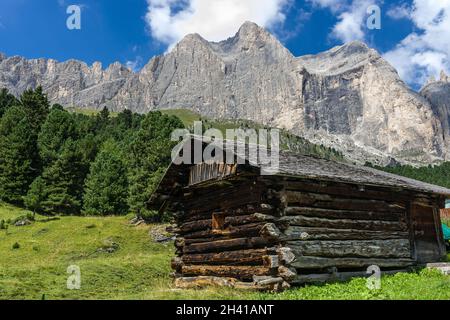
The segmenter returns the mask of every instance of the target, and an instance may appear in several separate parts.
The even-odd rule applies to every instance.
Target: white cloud
[[[268,28],[275,26],[278,23],[282,23],[285,19],[284,11],[291,0],[180,0],[147,0],[148,6],[148,11],[146,16],[146,20],[153,38],[170,46],[174,45],[186,35],[192,33],[198,33],[206,39],[210,41],[218,41],[223,40],[235,34],[239,27],[246,21],[251,21]]]
[[[331,11],[336,12],[346,7],[347,5],[347,1],[345,0],[307,0],[310,2],[314,5],[323,8],[329,8]]]
[[[401,77],[407,82],[413,86],[418,86],[423,85],[427,78],[431,76],[437,77],[442,69],[448,73],[450,69],[450,0],[415,0],[410,10],[409,15],[412,22],[418,31],[412,33],[400,42],[395,48],[384,55],[386,59],[396,67]]]
[[[379,0],[307,0],[314,5],[323,8],[327,8],[332,12],[337,15],[338,21],[334,26],[332,30],[331,36],[343,42],[349,42],[355,40],[364,40],[366,35],[366,23],[369,16],[368,12],[368,8],[379,3],[381,1]]]
[[[342,12],[339,16],[339,22],[334,26],[332,34],[334,37],[344,42],[349,42],[355,40],[363,40],[365,37],[365,30],[367,18],[367,9],[375,2],[371,0],[355,0],[349,7],[346,11]]]
[[[393,6],[387,11],[386,15],[393,19],[400,20],[398,19],[410,18],[411,8],[406,4],[402,4],[397,6]]]

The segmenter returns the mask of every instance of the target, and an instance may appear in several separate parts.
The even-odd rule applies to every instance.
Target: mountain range
[[[385,165],[394,162],[422,165],[445,161],[450,159],[450,80],[443,72],[440,79],[431,81],[419,92],[410,89],[400,78],[396,70],[375,50],[360,42],[352,42],[319,54],[296,57],[266,30],[251,22],[246,22],[235,36],[221,42],[208,42],[197,34],[188,35],[166,54],[154,57],[140,72],[134,72],[117,62],[104,69],[98,62],[90,66],[83,62],[72,60],[60,62],[50,59],[26,59],[18,56],[10,57],[0,54],[0,88],[6,88],[17,96],[26,89],[42,86],[50,101],[64,106],[98,110],[106,106],[112,111],[130,110],[141,113],[162,109],[188,109],[213,119],[242,119],[251,120],[268,126],[284,128],[315,143],[331,147],[343,152],[350,160],[360,163],[369,162]]]

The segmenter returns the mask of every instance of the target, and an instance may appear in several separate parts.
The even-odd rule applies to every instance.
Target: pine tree
[[[127,199],[128,191],[127,170],[118,146],[114,141],[110,140],[105,143],[95,161],[91,165],[90,173],[87,178],[86,183],[84,199],[84,213],[90,215],[100,215],[123,214],[127,214],[128,210]]]
[[[178,118],[164,115],[159,112],[153,112],[148,114],[142,122],[140,129],[130,146],[128,154],[129,156],[129,181],[130,185],[128,202],[131,210],[141,216],[152,219],[157,219],[160,217],[154,217],[151,212],[147,211],[145,204],[159,182],[162,174],[171,161],[171,151],[174,145],[170,140],[172,131],[184,127],[183,123]]]
[[[53,108],[42,127],[38,137],[38,142],[39,152],[45,166],[50,166],[55,161],[56,161],[66,140],[70,138],[76,141],[77,137],[77,131],[75,122],[72,115],[66,111],[57,108]]]
[[[81,207],[84,179],[84,168],[83,157],[78,145],[72,139],[68,139],[65,143],[58,159],[49,167],[45,169],[42,176],[43,184],[43,200],[41,204],[43,212],[49,214],[59,213],[62,214],[79,214]]]
[[[27,208],[33,212],[33,217],[36,213],[40,213],[43,211],[42,208],[42,203],[44,199],[44,189],[45,185],[43,180],[42,177],[37,177],[33,182],[30,187],[30,189],[24,199],[24,203]]]
[[[50,105],[46,95],[43,92],[42,87],[39,87],[35,90],[28,90],[23,93],[20,98],[20,105],[24,108],[29,122],[32,127],[35,131],[36,136],[39,133],[40,129],[46,118],[50,110]]]
[[[18,101],[17,100],[14,96],[9,93],[7,89],[1,89],[0,92],[0,118],[4,115],[9,108],[15,105],[18,105]]]
[[[33,129],[27,119],[25,110],[21,107],[10,107],[0,121],[0,199],[4,201],[20,205],[23,201],[23,196],[25,196],[31,183],[38,174],[33,166],[33,160],[32,156],[35,151],[35,137]]]
[[[28,155],[31,160],[31,168],[36,173],[32,176],[33,180],[41,174],[43,165],[39,153],[37,139],[43,125],[49,113],[49,102],[46,95],[43,92],[41,87],[39,87],[35,90],[28,90],[23,93],[20,98],[20,105],[23,109],[25,113],[27,122],[31,129],[30,133],[32,141],[32,146],[28,151]]]

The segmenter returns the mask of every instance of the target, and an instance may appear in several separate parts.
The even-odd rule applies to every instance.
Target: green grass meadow
[[[172,287],[170,260],[174,252],[172,243],[160,244],[153,242],[149,234],[150,229],[163,227],[159,225],[149,225],[133,226],[128,223],[132,216],[99,218],[89,217],[61,217],[54,220],[37,215],[35,222],[30,225],[18,227],[10,224],[7,229],[0,230],[0,299],[46,299],[50,300],[69,299],[117,299],[121,300],[164,299],[293,299],[330,299],[334,300],[353,299],[450,299],[450,278],[439,273],[425,270],[414,273],[383,277],[381,290],[373,291],[366,289],[366,279],[355,279],[349,282],[323,285],[314,285],[293,289],[276,294],[213,288],[201,290],[180,290]],[[77,290],[69,290],[66,283],[69,276],[66,269],[73,264],[81,268],[81,288]],[[0,220],[13,220],[30,212],[0,203]]]

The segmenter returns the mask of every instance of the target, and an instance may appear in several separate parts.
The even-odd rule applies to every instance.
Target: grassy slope
[[[173,253],[172,245],[157,244],[151,241],[148,233],[150,229],[159,226],[147,226],[133,227],[128,224],[129,217],[112,217],[102,218],[80,217],[63,217],[59,220],[45,222],[44,217],[38,217],[38,221],[30,226],[21,227],[9,226],[8,231],[0,230],[0,299],[41,299],[44,294],[46,299],[450,299],[450,279],[437,273],[423,271],[418,274],[402,274],[383,278],[382,291],[372,292],[366,288],[364,279],[355,279],[348,283],[319,286],[311,286],[290,290],[280,294],[258,293],[224,289],[190,290],[176,290],[171,285],[169,261]],[[67,272],[68,265],[78,265],[81,269],[82,282],[81,290],[66,290]],[[0,219],[12,219],[27,212],[11,206],[0,205]],[[114,254],[97,251],[113,242],[119,244],[119,248]],[[17,241],[20,245],[19,249],[11,248]]]

